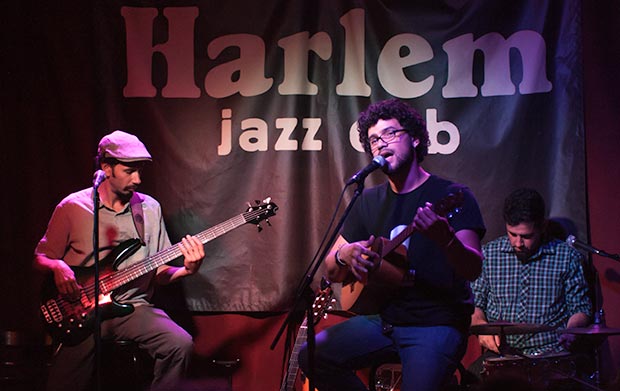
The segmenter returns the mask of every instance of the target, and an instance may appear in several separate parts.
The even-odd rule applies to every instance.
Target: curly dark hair
[[[419,144],[415,149],[418,163],[422,162],[428,153],[429,137],[425,122],[420,114],[413,108],[401,100],[397,99],[390,99],[371,104],[367,109],[360,114],[357,121],[358,125],[359,139],[366,152],[372,157],[372,154],[368,137],[368,129],[373,126],[380,120],[396,119],[412,138],[419,140]]]
[[[503,211],[503,217],[505,222],[511,226],[515,226],[521,223],[533,223],[538,227],[543,227],[545,220],[545,203],[543,198],[536,190],[528,188],[521,188],[514,191],[505,199]]]

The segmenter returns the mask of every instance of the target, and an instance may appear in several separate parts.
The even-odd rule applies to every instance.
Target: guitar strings
[[[132,280],[180,256],[180,243],[177,243],[153,255],[122,270],[117,273],[113,273],[103,277],[99,280],[100,292],[104,295]],[[235,228],[252,221],[265,214],[265,209],[249,211],[226,221],[196,235],[203,244]],[[94,297],[95,285],[96,284],[92,283],[81,290],[89,301]],[[62,303],[63,309],[73,305],[59,295],[56,301]]]

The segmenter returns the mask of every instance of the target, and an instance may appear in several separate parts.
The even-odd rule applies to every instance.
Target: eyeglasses
[[[369,143],[372,150],[378,147],[379,141],[381,141],[387,144],[391,143],[396,137],[400,132],[406,131],[406,129],[392,129],[385,132],[380,136],[372,135],[374,136],[369,137]]]

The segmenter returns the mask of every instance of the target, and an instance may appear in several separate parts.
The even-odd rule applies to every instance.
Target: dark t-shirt
[[[415,281],[412,287],[400,288],[393,294],[388,303],[381,311],[381,316],[385,321],[395,325],[414,325],[421,326],[450,325],[464,330],[468,328],[473,308],[473,296],[468,281],[456,275],[446,258],[441,248],[434,242],[420,233],[415,233],[404,243],[407,247],[407,256],[410,268],[416,270]],[[436,204],[451,193],[463,192],[463,205],[448,219],[455,232],[466,229],[476,231],[481,239],[486,231],[478,205],[470,190],[463,186],[433,175],[413,192],[398,195],[392,191],[387,182],[374,188],[366,189],[353,207],[342,230],[342,236],[349,242],[369,239],[370,235],[391,238],[412,222],[418,207],[424,206],[426,202]]]

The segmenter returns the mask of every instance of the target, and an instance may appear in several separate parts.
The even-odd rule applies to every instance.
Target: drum
[[[533,356],[515,356],[511,355],[499,357],[488,358],[484,360],[482,373],[483,379],[512,378],[522,379],[532,385],[542,386],[546,388],[552,383],[568,381],[576,376],[577,369],[575,357],[568,353],[563,352],[561,353],[553,353]]]
[[[507,355],[506,356],[494,357],[490,357],[484,360],[483,365],[482,377],[485,379],[502,375],[511,374],[524,374],[525,371],[524,358],[519,356]]]

